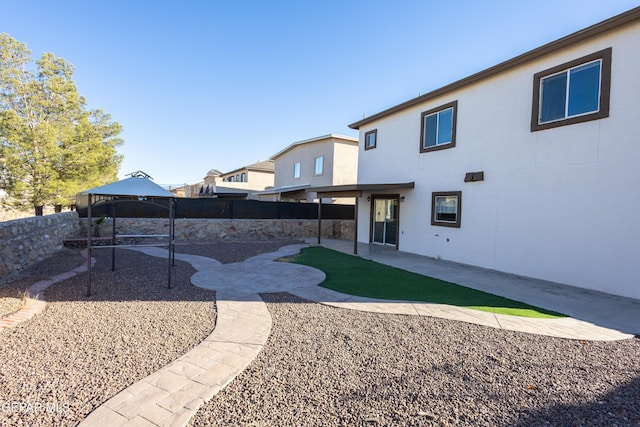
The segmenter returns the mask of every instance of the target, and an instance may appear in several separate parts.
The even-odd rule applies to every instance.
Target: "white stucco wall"
[[[640,62],[638,51],[640,25],[634,24],[540,59],[361,127],[358,178],[358,183],[402,182],[415,181],[415,189],[402,192],[406,197],[400,208],[400,250],[479,266],[640,299],[640,243],[638,165],[640,157]],[[534,132],[530,131],[533,77],[536,73],[609,47],[613,47],[610,107],[610,116],[604,119]],[[456,147],[439,151],[419,153],[421,112],[458,100]],[[461,228],[430,226],[431,194],[435,191],[462,191]],[[366,193],[360,200],[358,237],[360,241],[368,241],[370,222]],[[365,132],[377,128],[377,148],[364,152],[363,141]],[[465,172],[485,171],[485,181],[465,184]]]
[[[314,140],[294,146],[275,157],[275,188],[305,185],[312,186],[325,186],[356,183],[358,146],[356,141],[345,141],[339,138],[330,137]],[[323,170],[322,174],[315,175],[315,161],[316,157],[323,157]],[[295,162],[300,162],[300,178],[293,178],[294,166]],[[316,196],[315,192],[306,193],[307,201],[312,202]],[[326,204],[328,199],[323,199]]]
[[[357,145],[336,140],[334,147],[333,165],[332,166],[333,173],[332,185],[338,185],[353,184],[357,182],[358,145]]]

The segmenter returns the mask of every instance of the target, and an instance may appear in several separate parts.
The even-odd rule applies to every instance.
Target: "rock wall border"
[[[244,239],[265,240],[273,238],[304,238],[317,236],[318,220],[278,219],[186,219],[176,218],[175,223],[175,238],[178,243],[193,241],[200,241],[224,239]],[[169,220],[156,218],[116,218],[116,233],[129,235],[134,234],[169,234]],[[354,231],[354,220],[322,220],[322,238],[353,239]],[[99,227],[99,235],[104,236],[110,236],[112,231],[112,218],[106,218]],[[87,219],[80,219],[80,236],[86,236]]]
[[[77,212],[65,212],[56,214],[0,222],[0,278],[21,271],[42,260],[63,247],[64,240],[75,238],[86,238],[87,219],[78,217]],[[175,219],[175,238],[178,243],[213,240],[266,240],[276,238],[305,238],[317,236],[318,220],[276,219],[179,219]],[[170,220],[154,218],[116,218],[116,230],[118,234],[168,234]],[[322,220],[322,238],[343,239],[353,239],[354,231],[354,220]],[[99,235],[111,236],[112,224],[111,218],[107,218],[99,227]]]
[[[76,212],[66,212],[56,214],[26,218],[0,222],[0,277],[6,276],[13,273],[18,272],[46,258],[54,252],[62,248],[64,239],[79,234],[78,216]]]

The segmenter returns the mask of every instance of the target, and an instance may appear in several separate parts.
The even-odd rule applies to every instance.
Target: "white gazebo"
[[[152,181],[149,175],[141,171],[128,174],[129,178],[81,192],[80,195],[86,195],[88,199],[87,206],[88,233],[87,238],[87,286],[86,295],[91,297],[91,256],[93,248],[111,248],[112,270],[115,270],[115,247],[154,246],[168,247],[168,287],[171,288],[171,268],[173,263],[174,249],[174,231],[175,195]],[[116,237],[116,203],[121,202],[132,202],[150,204],[167,209],[170,222],[168,234],[140,234],[118,235],[118,238],[144,238],[167,239],[159,242],[144,244],[117,244]],[[113,220],[110,244],[97,246],[93,246],[93,237],[92,208],[108,205]]]

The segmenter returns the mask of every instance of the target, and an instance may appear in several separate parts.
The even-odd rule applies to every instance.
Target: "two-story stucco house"
[[[292,143],[271,158],[275,163],[275,179],[274,188],[261,193],[261,197],[275,195],[277,200],[311,202],[317,201],[317,194],[313,191],[308,191],[310,187],[352,184],[356,182],[358,162],[358,139],[341,135],[329,134],[318,137]],[[347,201],[343,199],[322,199],[323,203],[353,203],[352,199]]]
[[[358,241],[391,244],[403,251],[640,299],[640,8],[636,8],[448,85],[351,124],[351,128],[359,130],[358,199]],[[382,184],[414,183],[410,185],[384,188]],[[285,167],[293,174],[292,158]]]
[[[193,197],[245,197],[251,199],[257,199],[257,193],[274,185],[274,164],[273,160],[264,160],[224,173],[214,169],[209,171],[200,185],[197,192]]]

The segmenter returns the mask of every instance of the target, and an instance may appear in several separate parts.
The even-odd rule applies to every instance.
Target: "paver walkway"
[[[342,308],[381,313],[433,316],[480,324],[498,328],[561,337],[585,340],[613,340],[629,338],[633,336],[571,318],[551,319],[533,319],[494,314],[439,304],[378,300],[342,294],[318,286],[325,278],[324,273],[316,269],[298,264],[274,262],[278,258],[298,253],[307,244],[286,246],[276,252],[255,256],[241,263],[223,264],[210,258],[176,253],[176,259],[191,263],[197,271],[191,278],[193,284],[200,287],[216,290],[217,318],[214,332],[198,346],[172,363],[127,388],[106,402],[87,417],[79,426],[185,426],[201,405],[229,383],[253,360],[267,341],[271,327],[271,317],[259,293],[288,292],[306,299]],[[167,258],[166,250],[158,248],[136,248],[149,255]]]
[[[197,271],[191,278],[192,283],[203,288],[216,290],[216,305],[217,317],[214,331],[201,344],[170,364],[127,388],[96,409],[79,426],[183,426],[197,412],[198,408],[236,377],[255,357],[267,341],[272,323],[270,313],[257,292],[285,292],[293,282],[305,286],[314,286],[324,281],[325,275],[321,271],[301,265],[273,262],[277,258],[296,254],[304,245],[294,245],[282,248],[276,252],[258,255],[241,263],[223,264],[211,258],[176,253],[174,258],[191,263]],[[150,247],[134,249],[150,255],[166,258],[168,252],[164,249]]]

